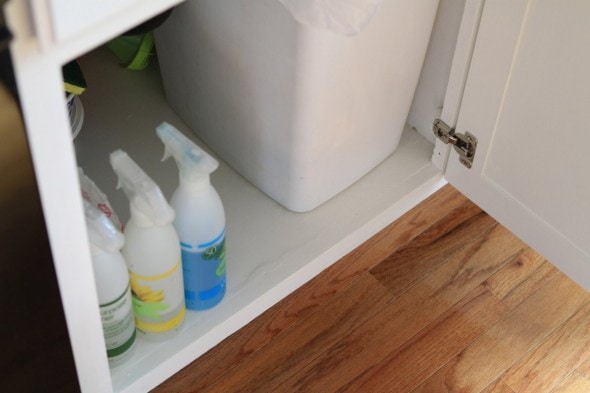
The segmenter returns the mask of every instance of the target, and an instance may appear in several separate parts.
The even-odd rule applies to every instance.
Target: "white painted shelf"
[[[176,338],[160,344],[140,342],[134,355],[124,365],[111,370],[114,391],[143,392],[157,385],[237,330],[410,209],[445,183],[440,172],[430,162],[433,146],[416,132],[407,128],[396,152],[365,177],[331,200],[310,213],[291,213],[269,198],[222,162],[220,168],[212,175],[212,182],[224,202],[227,217],[228,289],[225,299],[214,309],[204,312],[188,312],[182,331]],[[115,190],[116,179],[108,160],[110,152],[119,148],[128,152],[161,187],[168,199],[178,182],[176,167],[172,161],[160,162],[164,149],[155,132],[155,127],[162,121],[168,121],[200,143],[166,103],[156,61],[152,61],[148,69],[138,72],[122,69],[108,49],[101,48],[79,59],[88,83],[88,89],[81,97],[85,112],[84,124],[75,144],[78,163],[107,195],[124,223],[129,217],[128,203],[121,190]]]

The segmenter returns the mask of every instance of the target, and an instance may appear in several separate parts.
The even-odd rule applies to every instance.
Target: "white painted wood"
[[[588,49],[590,30],[587,17],[590,13],[590,3],[584,0],[571,0],[566,3],[556,0],[486,1],[457,126],[457,132],[471,131],[479,140],[473,168],[468,171],[452,154],[445,175],[450,182],[585,288],[590,289],[590,159],[589,153],[590,95],[587,90],[590,85],[590,53]]]
[[[155,16],[155,12],[160,12],[180,2],[180,0],[152,0],[148,2],[139,0],[104,0],[100,1],[88,0],[41,0],[31,2],[36,23],[44,43],[49,45],[49,42],[62,43],[82,35],[92,34],[92,31],[105,25],[113,25],[113,20],[121,19],[143,21],[148,13]],[[134,27],[135,23],[127,23],[128,28]]]
[[[44,0],[40,0],[42,1],[30,2],[30,10],[26,9],[30,12],[34,26],[33,30],[37,40],[41,48],[50,48],[51,46],[53,34],[52,32],[53,28],[51,19],[48,17],[50,14],[48,1]],[[25,3],[20,5],[25,8]]]
[[[50,243],[64,311],[80,384],[86,392],[107,392],[111,385],[102,332],[96,292],[92,290],[94,283],[77,175],[60,68],[53,57],[40,52],[38,43],[29,34],[31,30],[22,22],[22,30],[13,30],[17,38],[12,42],[11,50],[26,129]],[[13,2],[7,12],[12,21],[20,20],[26,13],[21,4]]]
[[[48,4],[50,18],[52,22],[54,39],[59,42],[70,38],[99,23],[104,21],[111,16],[119,13],[134,14],[134,8],[143,1],[133,0],[103,0],[98,2],[93,0],[47,0]]]
[[[457,39],[462,20],[463,11],[467,0],[440,0],[425,58],[422,67],[418,84],[416,88],[409,114],[406,122],[417,129],[420,134],[433,143],[435,143],[435,138],[432,132],[432,123],[434,118],[440,118],[448,83]]]
[[[467,0],[464,8],[455,49],[447,87],[444,99],[444,105],[440,117],[444,122],[455,128],[459,112],[474,46],[476,39],[482,12],[484,0]],[[451,146],[445,144],[437,139],[435,142],[435,147],[433,152],[432,161],[435,166],[444,171],[451,151]]]
[[[132,0],[114,0],[102,1],[80,0],[41,0],[21,3],[20,7],[26,7],[29,2],[31,7],[28,11],[33,17],[33,29],[36,43],[42,51],[64,63],[96,47],[152,17],[178,4],[184,0],[152,0],[148,1]]]
[[[22,110],[50,243],[80,386],[84,392],[109,392],[112,385],[105,351],[91,262],[82,207],[70,127],[66,109],[61,70],[63,64],[111,37],[115,34],[130,28],[179,1],[153,1],[134,13],[113,17],[110,21],[76,36],[64,44],[53,44],[49,33],[50,25],[45,3],[16,1],[7,2],[5,9],[7,24],[14,36],[10,47]]]

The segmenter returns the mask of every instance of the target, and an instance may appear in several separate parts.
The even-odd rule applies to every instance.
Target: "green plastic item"
[[[87,87],[87,83],[84,77],[82,70],[80,66],[76,60],[72,60],[66,64],[62,68],[62,73],[64,84],[64,90],[68,93],[72,93],[78,95],[82,94]]]
[[[151,31],[144,34],[128,36],[120,36],[107,43],[107,47],[117,56],[121,63],[121,65],[128,69],[135,70],[141,70],[147,67],[149,63],[149,58],[154,54],[154,37]]]

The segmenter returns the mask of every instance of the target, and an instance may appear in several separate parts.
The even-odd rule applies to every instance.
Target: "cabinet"
[[[587,49],[590,38],[590,29],[585,18],[590,12],[590,3],[582,0],[563,2],[555,0],[495,1],[485,2],[457,124],[457,131],[477,134],[479,141],[473,167],[469,170],[452,157],[445,173],[445,178],[586,289],[590,289],[590,157],[587,152],[590,142],[589,125],[590,87],[590,54]]]
[[[109,370],[104,349],[75,165],[79,164],[100,184],[124,219],[129,215],[122,193],[114,190],[115,178],[108,163],[108,154],[117,147],[128,151],[160,185],[168,197],[177,181],[173,163],[159,163],[163,150],[153,131],[163,119],[190,133],[165,102],[156,68],[140,73],[126,73],[109,60],[107,51],[94,49],[117,34],[176,4],[177,0],[157,0],[124,14],[116,4],[107,18],[98,18],[87,28],[54,35],[49,9],[35,9],[36,20],[29,21],[27,3],[12,1],[7,8],[9,24],[15,35],[12,49],[28,135],[80,383],[84,391],[146,391],[182,368],[425,198],[449,180],[584,286],[590,289],[589,226],[590,177],[585,173],[590,166],[583,144],[590,142],[583,126],[590,120],[582,107],[588,107],[588,93],[577,86],[588,86],[589,55],[576,48],[590,39],[590,33],[579,15],[587,15],[589,5],[583,0],[573,1],[566,11],[557,0],[481,1],[467,1],[443,113],[446,122],[457,125],[457,132],[470,131],[480,140],[472,169],[463,168],[451,152],[444,178],[441,169],[447,163],[448,149],[438,141],[434,148],[414,131],[406,130],[398,150],[384,163],[340,195],[308,214],[288,213],[224,165],[211,178],[226,205],[228,221],[228,295],[214,310],[190,314],[179,337],[161,344],[141,343],[131,360],[119,368]],[[97,87],[83,96],[87,114],[83,130],[73,147],[61,86],[61,64],[94,50],[81,60],[90,83]],[[551,135],[566,113],[568,124],[562,131],[571,142],[558,150]],[[545,58],[544,45],[563,56],[575,56],[577,61],[563,62],[556,59],[537,67]],[[561,37],[546,45],[545,25],[553,26],[550,37]],[[523,153],[515,148],[532,139],[536,142]],[[545,115],[531,130],[528,124],[541,112]],[[546,74],[560,75],[559,82],[548,83]],[[545,135],[539,141],[530,135]],[[522,165],[523,156],[532,164]]]

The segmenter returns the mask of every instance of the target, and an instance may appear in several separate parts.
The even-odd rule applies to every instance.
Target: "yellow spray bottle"
[[[185,315],[185,308],[180,249],[177,233],[173,227],[174,211],[167,202],[160,189],[125,152],[119,150],[111,153],[110,162],[119,179],[118,188],[122,188],[130,202],[131,215],[124,232],[126,241],[122,251],[130,272],[135,320],[140,337],[150,340],[160,341],[175,335],[179,330]]]

